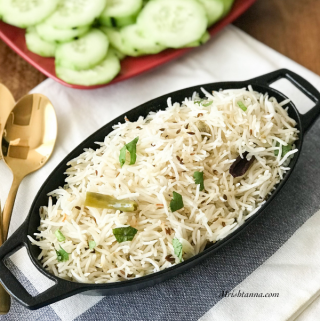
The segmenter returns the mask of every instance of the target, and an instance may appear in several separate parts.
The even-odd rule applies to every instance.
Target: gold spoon
[[[2,133],[3,127],[9,115],[15,104],[15,101],[10,91],[9,91],[7,87],[0,83],[0,137],[2,137]],[[2,157],[1,148],[0,150],[0,160]]]
[[[0,247],[6,239],[8,232],[12,211],[17,191],[23,178],[29,174],[41,168],[47,162],[53,151],[57,135],[57,121],[55,112],[53,106],[46,96],[39,94],[29,94],[20,99],[15,106],[9,116],[4,127],[1,144],[3,159],[13,174],[13,182],[6,201],[2,215],[2,240],[0,240]],[[10,301],[6,306],[2,306],[3,298],[0,293],[1,308],[0,313],[4,314],[8,312],[10,307]]]

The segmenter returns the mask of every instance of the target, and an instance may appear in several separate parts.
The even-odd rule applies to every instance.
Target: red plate
[[[55,71],[54,58],[45,58],[37,55],[29,51],[26,46],[25,39],[25,29],[22,29],[12,26],[0,21],[0,38],[18,54],[33,66],[47,76],[68,87],[79,89],[92,89],[97,88],[128,79],[156,67],[180,56],[192,49],[193,48],[177,49],[168,49],[158,54],[139,57],[126,57],[121,63],[121,71],[117,77],[111,82],[106,84],[91,86],[73,85],[65,82],[57,77]],[[209,30],[212,37],[215,34],[225,26],[233,21],[248,9],[256,0],[236,0],[231,11],[225,18],[214,25]]]

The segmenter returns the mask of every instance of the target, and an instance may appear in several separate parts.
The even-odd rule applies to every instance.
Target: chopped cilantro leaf
[[[136,138],[124,146],[120,151],[119,161],[121,166],[121,167],[125,164],[126,158],[126,151],[127,149],[130,154],[130,163],[128,164],[132,165],[135,164],[136,160],[136,145],[139,139],[139,137],[136,137]]]
[[[128,241],[132,241],[135,235],[138,231],[138,230],[130,226],[126,227],[121,227],[113,229],[113,233],[118,243],[120,243]]]
[[[174,191],[173,192],[173,198],[170,203],[170,208],[172,212],[176,211],[184,207],[184,205],[182,197],[180,194]]]
[[[203,172],[200,172],[196,171],[193,176],[196,184],[200,184],[200,191],[204,190],[204,185]]]
[[[172,242],[172,243],[174,250],[174,254],[178,257],[180,262],[182,262],[182,253],[183,255],[182,247],[182,243],[176,238],[174,238]]]

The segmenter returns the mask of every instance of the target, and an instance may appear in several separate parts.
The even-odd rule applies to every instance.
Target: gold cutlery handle
[[[14,176],[11,188],[9,192],[8,196],[2,215],[0,215],[0,229],[0,247],[7,238],[10,221],[15,199],[16,197],[17,191],[21,182],[22,178]],[[10,311],[11,300],[10,296],[3,287],[0,282],[0,315],[6,314]],[[1,214],[1,207],[0,212]]]
[[[0,285],[0,315],[4,315],[8,313],[10,309],[11,301],[10,295],[8,294],[1,284]]]
[[[10,309],[11,301],[10,295],[9,295],[0,283],[0,315],[3,315],[8,313]],[[3,235],[1,225],[3,224],[0,224],[0,247],[3,243]],[[1,203],[0,205],[0,223],[2,222]]]
[[[2,226],[3,240],[4,242],[7,238],[10,222],[13,208],[16,196],[18,189],[23,177],[22,178],[15,176],[14,176],[12,184],[2,213]]]

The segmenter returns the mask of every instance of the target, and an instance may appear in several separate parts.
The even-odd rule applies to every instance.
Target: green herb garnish
[[[65,237],[59,229],[55,231],[55,236],[56,236],[58,241],[61,242],[65,241]]]
[[[289,144],[286,146],[282,146],[282,147],[281,157],[285,157],[283,156],[285,155],[290,151],[292,150],[292,146],[293,145]],[[277,156],[278,156],[279,152],[279,150],[274,150],[274,155]],[[275,146],[278,147],[280,146],[280,143],[278,142],[277,141]]]
[[[203,108],[204,107],[207,107],[211,105],[213,102],[214,101],[209,101],[202,103]]]
[[[237,104],[244,112],[245,110],[246,112],[247,108],[242,101],[238,101]]]
[[[136,160],[136,145],[139,139],[139,137],[136,137],[136,138],[124,146],[120,151],[119,161],[121,166],[121,167],[125,164],[126,158],[126,151],[127,149],[130,154],[130,163],[128,164],[132,165],[135,164]]]
[[[134,237],[138,230],[130,226],[126,227],[122,227],[113,229],[113,233],[118,243],[120,243],[128,241],[132,241]]]
[[[206,101],[205,99],[202,99],[194,101],[194,103],[199,105],[200,107],[200,103],[203,107],[207,107],[209,106],[214,102],[212,101]]]
[[[69,255],[60,245],[60,249],[58,252],[56,249],[57,259],[59,262],[63,262],[68,261],[69,257]]]
[[[182,243],[176,238],[174,238],[172,242],[172,243],[174,250],[174,254],[178,257],[180,262],[182,262]]]
[[[199,107],[202,102],[203,101],[205,100],[203,99],[198,100],[194,101],[194,103],[199,105]]]
[[[173,198],[170,203],[170,208],[172,212],[176,211],[184,207],[184,205],[182,197],[180,194],[173,191]]]
[[[203,172],[200,172],[196,171],[193,176],[196,184],[200,184],[200,191],[204,190],[204,185]]]
[[[89,249],[94,249],[96,246],[96,242],[92,240],[88,242],[89,246]]]

